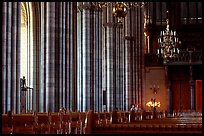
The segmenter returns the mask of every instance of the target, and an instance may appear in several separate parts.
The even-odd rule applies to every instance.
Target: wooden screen
[[[190,103],[191,99],[190,94],[190,88],[189,81],[183,80],[174,80],[176,81],[172,81],[171,87],[172,91],[172,102],[173,110],[181,111],[184,110],[189,110],[190,108]]]
[[[196,97],[196,111],[198,112],[202,112],[202,80],[197,80],[195,81],[196,95],[195,93]]]

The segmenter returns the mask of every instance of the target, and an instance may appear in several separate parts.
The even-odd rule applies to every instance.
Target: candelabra
[[[126,17],[128,10],[132,7],[136,7],[140,6],[140,7],[144,6],[145,3],[143,2],[92,2],[92,5],[97,6],[99,8],[107,7],[108,6],[112,3],[113,3],[113,13],[114,15],[117,19],[118,23],[122,23],[122,19]]]
[[[151,100],[150,101],[146,103],[146,106],[150,107],[152,110],[156,110],[156,108],[161,106],[161,103],[156,101],[156,99],[151,98]]]
[[[167,26],[165,31],[161,31],[158,40],[159,45],[159,49],[157,49],[157,55],[163,58],[164,62],[164,63],[169,62],[175,57],[177,57],[179,53],[179,47],[178,49],[180,42],[176,36],[176,31],[169,30],[169,21],[167,18],[166,23],[167,21]]]

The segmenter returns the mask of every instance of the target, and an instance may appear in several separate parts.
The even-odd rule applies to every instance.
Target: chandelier
[[[180,43],[180,42],[176,36],[176,31],[169,30],[169,21],[167,18],[166,23],[167,21],[167,26],[165,31],[161,31],[158,40],[159,45],[159,49],[157,49],[157,55],[163,58],[164,62],[164,63],[172,61],[174,57],[177,57],[179,53],[179,49],[178,47]]]
[[[112,10],[114,15],[117,19],[118,24],[119,23],[122,23],[122,19],[126,17],[128,10],[132,7],[136,7],[140,6],[140,7],[144,6],[145,3],[143,2],[92,2],[92,5],[97,6],[99,8],[107,7],[108,6],[112,3],[113,3],[113,8]]]

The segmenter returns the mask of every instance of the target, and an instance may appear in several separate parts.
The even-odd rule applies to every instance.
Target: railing
[[[167,65],[202,65],[202,51],[186,50],[188,51],[180,51],[179,55],[174,57],[170,62],[164,63],[163,63],[163,59],[159,57],[155,54],[145,54],[145,66],[149,66],[153,67],[154,66],[162,66],[163,64]]]
[[[166,65],[202,65],[202,51],[195,51],[189,50],[191,51],[186,50],[188,51],[180,51],[179,55],[173,58],[172,61],[171,60],[168,64],[167,62]]]

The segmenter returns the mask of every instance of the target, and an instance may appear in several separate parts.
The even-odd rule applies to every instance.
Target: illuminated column
[[[102,9],[95,7],[92,10],[92,32],[91,39],[92,43],[91,46],[92,44],[91,50],[92,48],[92,61],[91,68],[92,75],[91,73],[92,80],[90,81],[92,81],[91,85],[93,85],[93,88],[91,93],[93,93],[92,100],[92,106],[94,107],[94,111],[103,111],[103,101],[102,78],[102,40]]]
[[[47,34],[45,38],[45,43],[46,41],[45,47],[46,53],[46,57],[45,62],[46,60],[45,75],[45,112],[51,111],[55,111],[55,60],[56,56],[55,51],[55,18],[55,9],[56,11],[55,5],[56,3],[52,2],[54,3],[46,3],[46,28],[45,33]]]
[[[81,80],[82,78],[82,65],[83,63],[82,58],[83,60],[82,55],[82,42],[81,44],[82,38],[82,28],[81,30],[82,24],[82,13],[83,9],[81,9],[77,11],[77,35],[78,33],[77,40],[77,90],[76,88],[77,92],[77,109],[80,111],[84,110],[82,108],[82,89],[83,91],[82,86],[83,80]],[[80,5],[79,1],[77,4],[78,8]]]
[[[20,2],[3,2],[2,9],[2,19],[3,17],[2,26],[2,77],[2,113],[5,113],[11,110],[15,113],[20,113],[20,27],[21,23],[20,18],[20,13],[21,9]]]
[[[132,89],[131,75],[132,75],[131,63],[132,65],[131,60],[131,39],[132,41],[131,32],[131,28],[130,26],[131,22],[130,17],[131,19],[130,15],[131,16],[130,12],[128,12],[125,20],[125,27],[124,25],[125,31],[125,35],[124,33],[125,37],[124,54],[125,54],[124,59],[125,57],[124,64],[124,79],[125,77],[124,86],[124,108],[125,106],[124,110],[129,110],[130,104],[131,103],[133,103],[133,98],[132,100],[133,94],[131,89]]]
[[[123,67],[124,69],[123,60],[124,42],[123,29],[123,25],[121,24],[115,24],[116,33],[115,38],[114,52],[116,52],[112,55],[114,55],[114,75],[115,85],[114,83],[115,89],[115,100],[116,106],[118,109],[119,110],[124,110],[124,105],[123,100],[124,102],[123,96],[124,98],[123,91]]]
[[[111,3],[111,5],[107,7],[107,23],[103,25],[106,27],[106,45],[107,49],[106,47],[107,55],[106,53],[107,57],[107,111],[112,111],[114,107],[113,97],[114,93],[113,95],[114,87],[114,71],[113,67],[114,63],[113,56],[113,26],[114,26],[113,22],[112,5]]]

